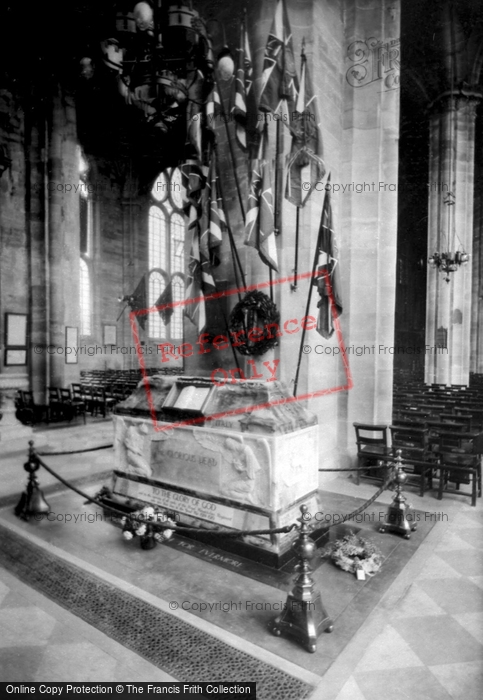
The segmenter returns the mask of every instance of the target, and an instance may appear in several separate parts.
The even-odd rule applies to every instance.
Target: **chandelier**
[[[87,55],[80,60],[80,77],[89,81],[99,69],[110,76],[127,105],[137,110],[147,124],[162,132],[169,132],[176,123],[187,119],[196,119],[213,79],[214,60],[210,36],[205,22],[193,7],[191,0],[166,3],[159,0],[152,2],[123,2],[114,7],[109,28],[97,51],[98,58]]]
[[[441,208],[441,216],[446,218],[446,237],[443,230],[440,230],[438,238],[440,242],[445,240],[447,248],[445,252],[434,252],[428,259],[428,264],[445,275],[444,279],[448,284],[451,280],[451,273],[456,272],[460,266],[466,264],[469,260],[469,255],[462,247],[455,251],[455,238],[459,238],[456,232],[455,209],[455,196],[457,173],[456,161],[457,127],[457,118],[458,100],[455,91],[455,58],[454,54],[456,42],[454,31],[454,21],[451,13],[450,15],[451,50],[450,61],[450,69],[449,118],[449,161],[447,173],[448,180],[451,184],[451,191],[448,191],[442,203],[447,209]]]
[[[451,280],[450,273],[455,272],[461,265],[466,264],[469,260],[469,255],[463,250],[459,250],[454,254],[447,252],[440,253],[436,252],[430,257],[428,261],[431,267],[436,268],[441,272],[445,274],[445,280],[448,284]]]

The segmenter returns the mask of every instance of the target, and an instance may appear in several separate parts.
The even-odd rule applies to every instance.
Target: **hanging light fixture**
[[[213,68],[211,40],[204,22],[192,5],[192,0],[164,3],[160,0],[149,2],[134,2],[131,11],[120,10],[116,13],[114,26],[100,46],[103,63],[117,82],[118,89],[127,104],[141,111],[147,123],[154,127],[161,127],[166,131],[173,122],[186,116],[184,104],[189,98],[189,89],[195,76],[200,72],[210,81]],[[90,66],[82,64],[83,77],[88,77]]]
[[[450,94],[449,139],[450,156],[449,161],[449,176],[451,180],[451,191],[447,192],[446,196],[443,202],[446,208],[446,227],[447,233],[446,240],[448,248],[445,252],[435,252],[429,257],[428,262],[431,267],[436,269],[445,275],[444,279],[448,284],[451,280],[451,273],[456,272],[461,265],[467,264],[470,256],[462,247],[454,252],[456,232],[455,217],[456,160],[456,121],[457,101],[454,91],[454,54],[456,47],[454,32],[453,19],[451,15],[449,19],[451,35],[450,78],[451,89]],[[444,233],[440,232],[439,240],[444,239]]]
[[[450,273],[457,271],[458,267],[469,262],[469,255],[463,250],[458,250],[454,255],[448,252],[440,253],[436,252],[429,258],[428,262],[430,266],[445,274],[445,280],[448,284],[451,280]]]

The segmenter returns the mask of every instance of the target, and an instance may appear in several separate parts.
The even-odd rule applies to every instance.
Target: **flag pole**
[[[226,114],[222,92],[221,92],[218,78],[215,70],[215,79],[220,101],[220,108],[222,119],[224,122],[231,159],[234,176],[238,198],[244,225],[245,223],[245,212],[239,179],[236,164],[235,156],[230,131],[228,125],[228,120]]]
[[[300,212],[300,206],[296,205],[296,226],[295,249],[294,277],[294,281],[291,285],[291,291],[294,292],[298,291],[298,282],[297,278],[298,268],[298,260],[299,238]],[[301,76],[303,76],[303,67],[306,59],[305,54],[305,38],[303,36],[301,50]],[[304,124],[303,132],[305,141],[306,129],[306,125],[305,104],[303,116]],[[302,183],[300,183],[301,187]]]
[[[294,282],[290,285],[291,291],[295,292],[298,291],[298,282],[297,278],[298,268],[298,261],[299,239],[299,234],[300,212],[300,208],[297,204],[296,209],[296,225],[295,244],[294,267],[293,269],[294,273]]]
[[[119,321],[124,312],[128,306],[129,305],[127,302],[126,304],[122,310],[121,311],[116,320],[116,324]]]
[[[267,112],[264,112],[264,123],[262,139],[264,139],[263,146],[262,157],[262,161],[267,153],[268,131],[267,116]],[[268,264],[269,270],[269,295],[272,302],[274,301],[273,296],[273,274],[272,267]],[[276,218],[277,210],[276,206],[277,184],[276,180],[275,190],[274,223],[274,234],[276,235],[277,228],[276,227]],[[275,172],[275,176],[277,179],[277,172]]]
[[[322,226],[320,226],[317,239],[312,268],[312,272],[309,283],[309,289],[305,312],[305,318],[309,315],[310,304],[312,295],[313,285],[319,255],[320,239]],[[306,324],[302,324],[302,332],[297,365],[294,383],[294,398],[297,394],[298,382],[304,343],[306,330]],[[324,207],[323,205],[321,217],[322,215],[323,217]],[[324,205],[325,203],[325,197],[327,197],[327,191],[324,198]]]

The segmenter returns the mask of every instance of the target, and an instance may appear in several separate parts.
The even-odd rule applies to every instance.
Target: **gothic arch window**
[[[88,180],[88,164],[78,146],[79,190],[80,247],[79,301],[80,313],[80,331],[82,336],[90,336],[92,332],[92,297],[93,293],[92,284],[93,277],[92,272],[93,239],[92,228],[92,200]]]
[[[149,307],[156,305],[161,295],[165,293],[164,303],[182,301],[184,297],[185,281],[184,271],[185,267],[185,218],[183,214],[185,191],[181,181],[181,174],[178,168],[169,168],[158,176],[152,188],[148,219],[149,291]],[[159,313],[149,314],[149,337],[156,340],[165,339],[176,341],[183,341],[183,311],[181,307],[172,309],[172,313],[165,314],[163,319]]]

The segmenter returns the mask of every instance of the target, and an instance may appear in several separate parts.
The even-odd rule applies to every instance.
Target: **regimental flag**
[[[129,296],[127,300],[132,311],[135,312],[144,310],[145,312],[147,308],[147,300],[145,276],[144,274],[132,295]],[[146,321],[147,313],[144,314],[136,315],[136,318],[140,327],[144,330]]]
[[[226,230],[226,220],[221,197],[219,192],[216,159],[216,154],[213,152],[209,168],[208,178],[203,195],[202,215],[200,237],[200,249],[202,264],[207,276],[207,282],[213,286],[212,292],[215,286],[211,273],[211,267],[215,267],[220,264],[219,249],[222,243],[223,235]]]
[[[304,206],[317,182],[321,180],[325,173],[325,166],[323,160],[323,151],[322,138],[316,97],[314,95],[305,55],[302,49],[302,63],[300,89],[294,114],[291,122],[292,140],[291,152],[287,160],[287,179],[285,197],[296,206],[300,207]]]
[[[206,184],[207,168],[195,159],[184,161],[181,167],[182,181],[186,189],[186,195],[188,202],[187,211],[189,219],[188,231],[192,232],[192,242],[188,267],[188,274],[186,294],[186,299],[197,299],[198,301],[188,304],[184,308],[184,315],[190,319],[201,331],[206,323],[205,305],[202,297],[201,264],[199,248],[200,228],[200,221],[202,209],[202,193]]]
[[[222,111],[222,104],[216,80],[209,95],[206,104],[206,123],[207,127],[214,132],[216,127],[216,123],[219,118]]]
[[[284,0],[278,0],[274,18],[265,49],[261,95],[259,105],[260,110],[276,113],[280,107],[282,100],[286,100],[289,116],[295,111],[297,97],[299,88],[294,57],[292,35]]]
[[[190,207],[191,205],[198,206],[201,193],[204,186],[205,175],[203,167],[197,159],[187,159],[180,167],[183,187],[186,189],[186,197]]]
[[[166,306],[166,308],[158,308],[158,312],[165,326],[166,326],[170,323],[171,317],[174,312],[173,303],[172,285],[171,280],[162,292],[159,297],[155,304],[156,307],[161,307],[165,305],[170,305],[172,306]]]
[[[246,218],[245,231],[246,235],[245,244],[256,248],[263,262],[274,270],[278,272],[278,260],[274,227],[273,195],[271,181],[270,165],[266,157],[267,137],[267,128],[265,124],[260,144],[258,158],[254,161],[253,166]]]
[[[196,226],[193,230],[193,235],[188,268],[188,281],[186,294],[186,298],[195,300],[184,307],[184,315],[190,319],[197,327],[201,334],[206,324],[206,312],[204,296],[202,290],[202,270],[199,241],[199,230]]]
[[[339,254],[333,229],[330,197],[330,173],[327,182],[329,186],[326,190],[317,244],[319,256],[313,283],[317,286],[320,297],[318,304],[319,312],[317,324],[317,331],[325,338],[330,338],[334,331],[333,319],[328,288],[326,282],[327,275],[330,283],[333,298],[338,316],[342,315],[343,305],[342,307],[340,272],[339,267]]]
[[[205,297],[217,291],[212,268],[219,264],[219,249],[222,243],[226,222],[218,185],[215,154],[213,151],[209,166],[199,166],[195,163],[185,164],[183,170],[188,199],[190,203],[188,230],[192,230],[192,242],[188,270],[187,299],[196,299],[196,301],[185,306],[184,313],[192,322],[196,324],[200,332],[205,328],[207,318]]]
[[[237,51],[237,64],[235,88],[235,97],[231,112],[236,124],[236,137],[239,144],[243,150],[247,150],[247,136],[246,132],[247,122],[247,101],[251,88],[253,80],[253,70],[251,54],[246,26],[246,11],[245,11],[240,34],[240,45]]]

